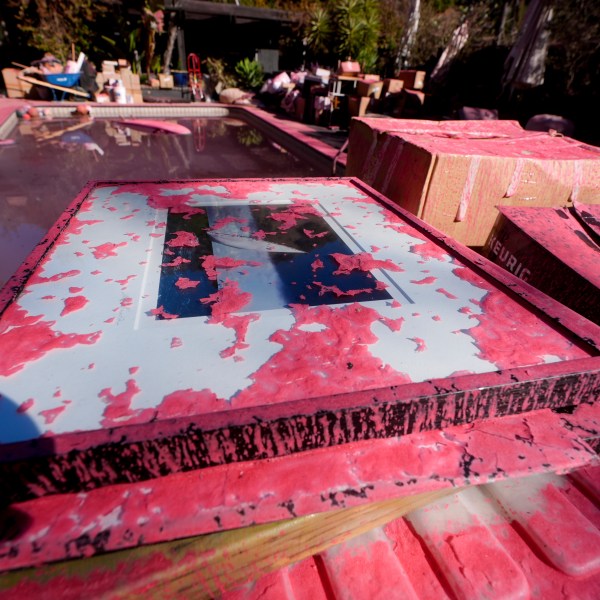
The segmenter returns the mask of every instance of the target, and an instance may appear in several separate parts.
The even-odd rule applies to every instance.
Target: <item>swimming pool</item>
[[[164,179],[262,177],[310,177],[331,175],[331,161],[319,150],[318,143],[308,144],[286,133],[277,123],[271,124],[247,109],[203,105],[171,106],[93,106],[93,119],[72,117],[73,105],[43,106],[46,118],[22,120],[13,115],[4,125],[0,136],[15,139],[14,145],[0,146],[0,287],[4,284],[86,183],[91,180]],[[192,135],[152,134],[120,125],[118,119],[133,118],[174,119],[192,131]]]

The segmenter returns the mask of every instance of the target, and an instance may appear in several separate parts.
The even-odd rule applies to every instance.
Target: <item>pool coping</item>
[[[86,103],[91,109],[93,116],[100,118],[118,118],[195,117],[236,117],[241,118],[250,124],[261,128],[276,142],[306,162],[312,167],[332,176],[344,176],[346,164],[346,155],[336,148],[316,138],[315,133],[316,129],[308,125],[271,113],[252,105],[233,105],[217,103],[146,103],[142,104]],[[50,112],[53,117],[70,117],[75,109],[83,104],[74,102],[38,102],[21,99],[0,99],[0,139],[6,139],[19,121],[17,111],[31,105]]]

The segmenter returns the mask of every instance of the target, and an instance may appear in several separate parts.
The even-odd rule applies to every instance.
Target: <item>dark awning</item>
[[[186,19],[201,19],[213,16],[227,16],[246,19],[285,22],[299,22],[302,16],[301,12],[243,6],[230,3],[221,3],[198,0],[165,0],[165,10],[170,10],[174,9],[183,11]]]

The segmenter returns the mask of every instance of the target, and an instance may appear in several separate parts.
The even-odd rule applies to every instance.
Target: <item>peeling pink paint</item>
[[[175,282],[175,286],[179,288],[180,289],[188,289],[197,287],[200,283],[200,281],[191,280],[191,279],[184,277],[179,277],[177,281]]]
[[[61,273],[48,277],[44,277],[36,273],[32,274],[29,280],[29,284],[41,284],[59,281],[63,279],[76,276],[82,273],[78,270],[72,270],[65,272]]]
[[[85,307],[89,300],[84,296],[72,296],[65,298],[64,303],[64,307],[60,314],[61,317],[65,316],[73,312],[80,310]]]
[[[182,264],[188,263],[192,262],[188,259],[179,256],[172,261],[168,263],[163,263],[163,265],[161,266],[168,267],[176,267],[181,265]]]
[[[74,236],[81,235],[84,226],[90,226],[104,222],[98,219],[92,220],[83,220],[78,218],[74,216],[71,220],[69,226],[69,234]],[[82,212],[81,208],[79,212]]]
[[[27,363],[40,359],[47,353],[57,349],[65,349],[72,348],[80,344],[87,345],[96,343],[101,336],[101,332],[86,334],[64,334],[53,329],[55,321],[41,321],[41,316],[31,316],[25,310],[12,305],[5,311],[0,329],[0,343],[3,349],[0,355],[0,375],[9,376],[23,369]]]
[[[23,413],[28,411],[34,404],[34,399],[29,397],[26,401],[22,402],[16,410],[17,413]]]
[[[150,313],[155,316],[160,316],[165,319],[174,319],[178,318],[179,315],[167,313],[162,305],[160,307],[153,309],[150,310]]]
[[[409,281],[413,284],[420,285],[426,285],[435,283],[437,280],[437,278],[433,276],[429,276],[424,278],[420,280],[413,280]]]
[[[502,369],[543,361],[544,356],[553,355],[562,359],[583,357],[588,354],[557,332],[549,328],[541,328],[539,318],[532,312],[516,302],[508,300],[505,296],[489,292],[481,303],[483,312],[472,317],[480,323],[468,330],[469,335],[475,340],[481,357],[492,362]],[[459,277],[483,289],[490,288],[489,284],[473,271],[463,267],[457,267],[453,272]],[[506,325],[512,323],[519,323],[512,327]]]
[[[107,405],[103,413],[103,418],[101,422],[103,427],[112,427],[119,424],[141,422],[145,421],[150,414],[154,414],[155,409],[141,409],[131,410],[131,404],[134,397],[141,391],[133,378],[126,381],[126,390],[119,394],[114,394],[111,388],[106,388],[100,391],[99,396]]]
[[[440,293],[447,297],[449,299],[457,299],[457,296],[449,292],[443,288],[440,288],[436,289],[436,292]]]
[[[175,233],[175,237],[167,241],[166,244],[170,247],[195,247],[199,245],[197,237],[194,233],[187,231],[179,231]]]
[[[93,247],[93,254],[96,259],[104,259],[117,256],[116,248],[122,247],[127,245],[127,242],[115,243],[108,242],[98,246]]]
[[[246,224],[248,222],[247,219],[239,218],[231,216],[227,216],[220,219],[218,221],[211,225],[210,230],[212,231],[216,231],[221,229],[232,223]]]
[[[315,233],[314,231],[307,229],[303,229],[303,233],[309,238],[318,238],[326,236],[329,233],[326,231]]]
[[[123,279],[117,279],[116,282],[123,287],[122,288],[122,289],[126,288],[131,281],[137,277],[137,275],[133,274],[130,275]]]
[[[384,324],[392,331],[396,332],[401,330],[405,320],[403,317],[395,318],[397,319],[392,319],[385,317],[380,317],[380,321]]]
[[[297,305],[291,306],[296,322],[289,331],[279,329],[269,340],[281,345],[281,350],[251,376],[254,383],[234,397],[233,403],[237,406],[254,405],[256,397],[261,398],[277,397],[282,401],[336,393],[341,387],[348,391],[370,384],[380,386],[388,382],[411,381],[406,375],[398,372],[371,355],[368,346],[378,340],[371,330],[372,324],[382,318],[376,310],[356,303],[341,307],[324,305],[316,307]],[[306,331],[302,327],[315,323],[326,326],[321,331]]]
[[[417,337],[408,338],[416,343],[416,352],[422,352],[426,350],[427,348],[425,341],[421,338]]]
[[[211,304],[212,318],[218,320],[215,322],[219,322],[229,313],[240,311],[251,302],[252,296],[249,292],[242,292],[237,281],[226,279],[220,289],[206,298],[199,299],[203,304]]]
[[[80,458],[88,451],[92,462],[102,454],[99,448],[108,441],[115,441],[114,432],[106,429],[122,425],[137,425],[124,432],[116,452],[122,449],[127,453],[125,476],[137,477],[141,471],[153,487],[156,482],[153,478],[159,477],[162,466],[171,474],[185,468],[206,468],[201,477],[194,473],[195,480],[211,477],[215,472],[226,472],[225,465],[217,462],[225,455],[229,461],[248,461],[255,456],[267,457],[269,471],[279,464],[289,464],[287,452],[304,452],[306,448],[316,444],[346,444],[354,435],[406,435],[409,425],[402,414],[415,410],[410,426],[413,432],[421,427],[433,427],[439,417],[445,423],[470,418],[470,406],[476,406],[477,416],[487,417],[481,399],[489,400],[488,408],[492,415],[499,411],[494,394],[503,394],[505,387],[507,396],[528,393],[532,386],[536,393],[540,388],[534,388],[536,379],[541,370],[550,380],[556,375],[565,385],[579,385],[577,365],[536,365],[530,369],[533,383],[528,381],[529,373],[517,362],[515,382],[519,382],[513,388],[509,380],[509,373],[502,373],[500,365],[497,370],[474,374],[475,371],[455,371],[458,377],[466,376],[456,380],[439,379],[435,383],[420,380],[413,383],[410,380],[411,375],[395,371],[391,365],[408,364],[411,359],[422,361],[426,356],[414,354],[413,345],[407,339],[417,345],[417,352],[425,352],[427,343],[430,350],[437,341],[433,334],[445,327],[446,332],[459,326],[453,320],[456,316],[462,328],[466,322],[475,325],[470,333],[468,329],[461,329],[461,335],[466,337],[471,333],[478,345],[506,345],[506,340],[519,335],[520,314],[516,321],[499,311],[487,298],[481,304],[483,313],[490,311],[489,319],[502,320],[497,333],[492,330],[486,333],[502,335],[498,339],[483,339],[478,329],[488,324],[480,319],[476,323],[463,316],[466,313],[471,319],[480,318],[467,312],[469,295],[484,295],[487,290],[499,300],[507,301],[507,295],[495,287],[491,279],[489,283],[482,280],[472,284],[478,289],[467,292],[469,285],[448,286],[448,289],[459,290],[460,302],[449,303],[441,296],[448,293],[442,287],[437,295],[433,289],[421,288],[414,307],[435,320],[441,319],[439,315],[430,316],[437,310],[446,322],[441,327],[408,316],[413,309],[410,305],[410,288],[405,291],[406,304],[390,300],[369,304],[326,305],[317,307],[294,305],[290,313],[283,306],[276,316],[283,315],[280,321],[272,313],[238,314],[247,308],[251,295],[243,293],[235,282],[227,281],[222,294],[214,294],[204,302],[212,304],[212,316],[207,319],[191,319],[177,324],[160,323],[150,317],[159,315],[175,319],[177,315],[165,313],[164,307],[149,310],[157,304],[152,296],[155,280],[151,280],[148,289],[141,289],[139,297],[138,287],[130,292],[140,302],[144,312],[139,321],[136,311],[117,309],[119,325],[142,324],[134,330],[134,327],[106,328],[111,338],[122,330],[124,347],[132,341],[130,335],[139,335],[139,347],[145,350],[145,340],[152,340],[153,345],[147,345],[149,351],[168,356],[180,376],[185,369],[179,370],[179,365],[187,364],[196,379],[188,382],[182,378],[174,387],[180,388],[177,392],[166,393],[160,405],[151,397],[154,390],[148,389],[148,364],[141,363],[140,375],[125,382],[126,377],[111,372],[112,379],[93,389],[94,402],[104,411],[103,419],[97,419],[91,431],[77,431],[76,415],[81,414],[80,407],[74,406],[68,412],[73,413],[74,428],[64,433],[67,414],[61,420],[58,434],[46,431],[42,435],[53,436],[61,452],[65,449],[80,452],[74,460],[74,468],[89,478],[86,484],[101,485],[110,480],[113,483],[121,483],[112,474],[121,457],[108,457],[103,465],[104,473],[96,472],[96,465],[83,467],[84,459]],[[246,185],[245,191],[258,198],[257,189],[269,190],[272,182],[254,184],[227,182],[227,186],[213,186],[201,182],[177,182],[174,188],[191,190],[182,195],[164,196],[165,207],[168,202],[175,212],[185,212],[184,201],[198,202],[197,194],[215,195],[213,191],[199,189],[203,186],[218,188],[222,197],[241,198],[236,195]],[[397,258],[394,261],[376,261],[370,253],[347,257],[344,253],[342,261],[336,261],[339,267],[337,272],[342,278],[355,270],[368,271],[378,267],[401,272],[409,264],[417,268],[410,273],[421,280],[412,282],[423,286],[430,278],[419,272],[419,258],[405,252],[406,264]],[[217,397],[212,388],[217,389],[209,377],[221,377],[222,373],[210,373],[204,364],[197,364],[196,346],[207,340],[207,348],[211,340],[219,340],[219,347],[210,347],[210,366],[219,362],[219,357],[226,377],[235,372],[245,378],[240,385],[230,389],[240,389],[240,392],[232,397]],[[590,357],[595,355],[578,333],[581,350],[576,352],[569,345],[569,328],[574,321],[565,320],[565,328],[556,331],[537,317],[535,327],[525,320],[524,324],[531,329],[532,336],[539,332],[541,337],[563,338],[568,349],[564,355],[573,358],[587,357],[586,374],[582,379],[583,385],[590,385],[591,379],[584,379],[593,368]],[[428,260],[439,260],[441,264],[432,272],[441,273],[446,271],[448,280],[451,279],[450,268],[460,265],[460,258],[451,258],[452,255],[465,258],[466,250],[462,254],[441,238],[421,245]],[[133,268],[130,270],[125,262],[134,252],[143,256],[149,245],[130,243],[127,252],[121,252],[118,261],[111,261],[106,270],[106,277],[125,286],[132,276],[126,274],[137,271],[139,256],[132,258]],[[115,285],[103,286],[110,297],[110,304],[98,302],[93,311],[88,309],[68,320],[70,324],[80,319],[81,329],[77,327],[77,331],[84,331],[93,318],[103,319],[123,296]],[[277,481],[277,498],[272,502],[286,500],[281,494],[289,492],[297,500],[300,478],[306,478],[306,472],[318,471],[319,455],[305,469],[286,477],[276,478],[271,471],[269,475],[271,481]],[[396,219],[399,220],[392,229],[403,232],[403,241],[414,233],[409,220],[401,225],[399,218],[378,208],[372,214],[376,216],[372,240],[380,233],[386,244],[393,237],[391,231],[383,231],[386,222],[390,225]],[[211,489],[210,496],[218,507],[211,515],[228,515],[219,525],[226,528],[252,521],[250,510],[246,521],[232,509],[228,512],[222,497]],[[198,427],[207,438],[196,438],[196,455],[187,455],[193,435],[178,444],[185,427]],[[388,331],[382,331],[383,326],[394,332],[404,331],[396,337],[399,351],[407,349],[407,362],[395,362],[396,356],[381,349],[387,344],[394,351],[393,338]],[[75,375],[81,378],[84,375],[94,384],[101,373],[92,378],[88,372],[82,373],[89,361],[100,356],[99,347],[94,355],[84,356],[74,369],[79,371]],[[358,240],[362,247],[370,247],[368,236],[364,233],[372,224],[364,214],[355,220],[361,230]],[[283,213],[289,213],[273,227],[282,232],[294,219],[302,225],[303,214],[291,214],[287,208]],[[529,353],[529,360],[535,363],[539,355],[538,363],[544,362],[546,354],[540,355],[542,349],[550,354],[554,348],[540,339],[533,356]],[[22,395],[26,399],[30,394],[36,401],[35,407],[54,410],[53,402],[27,391]],[[361,464],[364,469],[374,474],[379,465],[388,462],[386,456]],[[83,274],[75,283],[90,279],[88,273],[95,263],[89,251],[84,258],[89,263],[82,268]],[[180,533],[185,529],[180,524],[186,517],[177,507],[170,513]],[[334,479],[331,468],[323,474],[322,491],[328,489]],[[455,337],[460,347],[465,348],[469,358],[473,357],[471,341]],[[450,254],[440,250],[436,259],[427,244],[439,244],[440,248],[450,248]],[[283,518],[287,509],[280,507],[269,512],[270,517]],[[156,419],[174,419],[184,414],[193,418],[179,421],[156,423]],[[240,476],[243,480],[235,490],[248,489],[255,483]],[[38,486],[38,494],[56,493],[48,488],[44,488],[39,478],[34,484]],[[451,389],[468,397],[463,406],[453,391],[446,393],[438,390]],[[137,364],[137,354],[128,353],[125,369],[129,364]],[[434,409],[421,410],[428,402],[432,405],[440,403],[437,415],[434,418]],[[149,515],[148,505],[133,511],[138,516]],[[152,264],[160,263],[159,251],[155,243]],[[103,242],[103,237],[93,237],[90,230],[91,245]],[[398,431],[391,433],[388,424],[397,420]],[[22,321],[15,318],[8,327],[22,327]],[[61,291],[57,298],[64,296],[65,283],[47,289],[59,288]],[[61,305],[44,306],[53,315]],[[427,295],[435,297],[431,305],[421,301]],[[78,401],[65,383],[65,395]],[[206,439],[206,456],[197,450]],[[57,461],[50,465],[58,470],[61,457],[50,457]],[[251,495],[253,502],[266,488],[263,484],[259,492]],[[125,298],[121,306],[132,306],[133,299]],[[312,509],[318,504],[318,494],[310,500]],[[44,317],[35,317],[29,325],[36,326]],[[218,268],[229,268],[222,264],[213,263],[212,267],[216,273]],[[379,288],[387,286],[382,281],[371,280]],[[57,337],[52,322],[48,336]],[[285,429],[289,430],[289,437],[277,437]],[[170,348],[185,347],[184,351],[168,352]],[[147,185],[158,192],[162,184]],[[130,377],[137,373],[137,367],[129,368]],[[49,484],[59,485],[59,474]],[[381,314],[373,307],[386,305]],[[40,293],[26,299],[36,302]],[[47,396],[51,395],[56,386],[49,387]],[[532,309],[523,301],[523,311]],[[2,322],[3,327],[7,322],[8,309]],[[410,462],[411,468],[419,464],[419,460]],[[110,491],[103,488],[97,498]],[[159,504],[167,512],[167,501]],[[313,263],[313,271],[320,267],[316,261]],[[238,466],[238,472],[242,472],[247,465]],[[402,288],[402,277],[398,277],[398,286]],[[425,338],[407,337],[415,333]],[[72,253],[65,253],[74,264]],[[179,279],[184,284],[191,281],[186,278]],[[254,358],[264,356],[257,365]],[[403,308],[403,311],[392,311],[390,308]],[[388,318],[402,313],[405,317]],[[79,532],[89,531],[78,525]],[[139,288],[146,282],[139,278]],[[514,301],[509,296],[507,304],[511,305]],[[254,354],[254,344],[258,344],[257,353]],[[145,197],[138,200],[141,204],[146,202]],[[149,408],[133,408],[134,404]],[[320,453],[320,460],[329,451]],[[171,189],[170,184],[164,184],[165,189]],[[118,219],[120,213],[115,213],[113,219]],[[262,232],[265,237],[274,232]],[[115,323],[115,317],[105,322]],[[579,392],[569,392],[575,398]],[[427,449],[420,448],[419,453],[425,453]],[[360,487],[352,490],[363,493]],[[417,241],[421,234],[413,234]],[[349,196],[348,202],[357,202]],[[413,245],[413,254],[419,244]],[[523,379],[523,388],[517,387]],[[459,448],[459,457],[465,448]],[[134,489],[127,484],[126,491]],[[378,483],[377,486],[395,483]],[[197,327],[199,336],[207,337],[195,337]],[[89,292],[98,285],[91,285]],[[372,205],[365,200],[364,206]],[[84,263],[84,260],[76,262],[77,265]],[[431,469],[425,477],[430,478]],[[189,323],[189,329],[182,325]],[[172,373],[171,367],[165,373]],[[406,432],[400,428],[406,425]],[[219,464],[219,467],[205,466]],[[344,260],[354,260],[353,264]],[[182,335],[174,338],[174,333]],[[278,441],[270,441],[269,436]],[[340,454],[347,449],[339,449]],[[29,290],[25,289],[22,298]],[[252,410],[235,410],[241,408]]]
[[[259,320],[260,316],[254,313],[240,316],[238,315],[226,315],[222,320],[218,321],[226,327],[233,329],[235,333],[235,343],[228,348],[220,352],[220,356],[223,358],[233,357],[237,351],[248,348],[249,346],[245,341],[249,325],[253,322]],[[212,319],[208,321],[212,323]]]
[[[367,272],[376,269],[383,269],[395,272],[403,272],[402,268],[391,260],[383,260],[374,259],[371,254],[364,252],[351,255],[346,255],[338,253],[331,254],[332,258],[338,263],[339,267],[333,274],[348,274],[355,270],[363,271]]]
[[[52,424],[59,415],[65,410],[66,406],[65,405],[54,408],[41,411],[39,413],[44,419],[46,425]]]
[[[319,258],[319,259],[314,260],[311,266],[313,273],[320,269],[324,267],[324,265],[323,261]]]
[[[219,257],[212,255],[207,255],[202,258],[202,265],[209,279],[213,280],[217,280],[217,269],[231,269],[243,266],[260,266],[261,263],[254,261],[248,261],[240,259],[234,259],[230,257]]]
[[[204,408],[214,406],[218,403],[218,399],[214,392],[207,389],[196,391],[189,389],[175,391],[165,396],[158,407],[158,412],[162,418],[167,418],[171,417],[193,415],[197,413],[200,407]]]
[[[280,212],[275,212],[270,215],[272,219],[281,223],[279,229],[282,231],[287,231],[296,225],[298,221],[304,219],[308,216],[312,215],[317,216],[321,216],[321,213],[314,207],[307,204],[303,204],[299,205],[292,205]]]

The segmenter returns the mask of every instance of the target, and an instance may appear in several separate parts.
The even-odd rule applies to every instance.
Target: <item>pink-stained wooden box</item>
[[[600,149],[569,138],[546,133],[525,131],[514,121],[457,121],[437,122],[365,118],[352,120],[346,174],[358,177],[406,209],[460,242],[473,247],[483,247],[498,216],[496,205],[525,206],[562,206],[574,200],[586,203],[597,203],[600,198]]]
[[[589,319],[600,325],[600,238],[586,222],[600,224],[600,205],[587,205],[576,203],[570,208],[498,207],[500,214],[483,250],[485,256],[514,274]]]
[[[598,327],[427,225],[353,178],[301,180],[192,180],[168,182],[94,182],[85,189],[4,290],[0,324],[1,362],[0,472],[10,501],[146,481],[164,476],[228,464],[267,459],[364,440],[393,437],[544,408],[594,402],[600,394]]]

